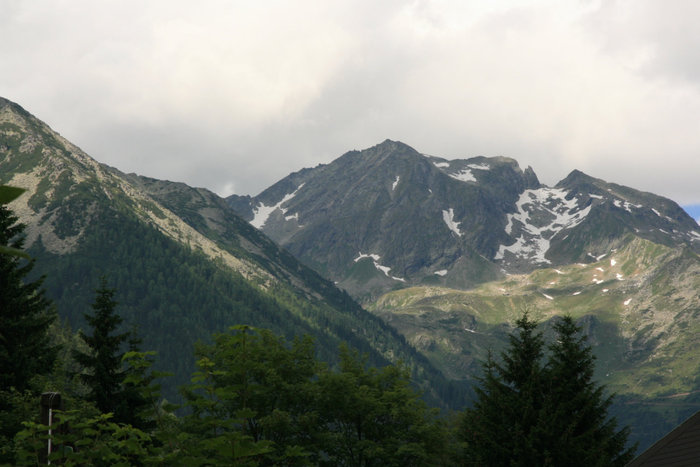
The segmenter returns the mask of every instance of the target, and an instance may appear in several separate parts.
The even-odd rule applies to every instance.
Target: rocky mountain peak
[[[499,277],[504,272],[514,273],[527,272],[545,266],[589,261],[615,245],[629,232],[665,244],[685,244],[700,248],[700,234],[695,223],[673,201],[601,180],[575,169],[553,188],[542,186],[531,166],[522,171],[516,160],[508,157],[478,157],[450,160],[420,153],[402,142],[386,140],[365,150],[348,152],[329,164],[298,172],[283,179],[256,197],[230,197],[229,204],[242,216],[304,261],[325,273],[356,296],[370,295],[414,284],[434,284],[462,288]]]

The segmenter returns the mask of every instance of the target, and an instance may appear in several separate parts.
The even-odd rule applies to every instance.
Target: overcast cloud
[[[379,1],[166,1],[0,0],[0,95],[18,103],[100,161],[125,171],[207,187],[221,194],[256,194],[292,171],[329,162],[349,150],[366,148],[389,138],[405,142],[422,152],[447,158],[506,155],[532,167],[544,183],[554,184],[575,168],[599,178],[670,197],[681,204],[700,204],[700,33],[700,1],[627,0]]]

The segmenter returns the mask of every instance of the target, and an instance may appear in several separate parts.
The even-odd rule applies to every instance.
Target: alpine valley
[[[672,200],[597,179],[575,170],[553,188],[542,185],[531,168],[522,171],[515,160],[502,157],[449,160],[422,154],[405,144],[388,140],[364,151],[351,151],[331,163],[293,173],[254,197],[230,196],[227,201],[242,216],[310,266],[326,275],[394,328],[448,377],[456,380],[477,376],[489,351],[497,351],[504,345],[516,319],[526,310],[539,320],[547,333],[552,317],[567,313],[580,320],[597,355],[597,379],[617,395],[614,410],[619,420],[632,426],[632,437],[643,449],[700,408],[700,298],[700,226]]]
[[[468,400],[470,388],[487,354],[503,348],[516,319],[527,310],[549,334],[553,317],[569,313],[583,326],[596,352],[597,379],[616,395],[612,413],[632,428],[631,441],[640,441],[640,452],[700,407],[700,226],[672,200],[600,180],[576,171],[551,188],[541,184],[532,168],[522,170],[515,160],[503,157],[450,160],[422,154],[404,144],[389,140],[366,150],[349,152],[330,163],[291,174],[257,195],[222,198],[205,189],[123,173],[96,161],[17,105],[0,98],[0,182],[29,190],[9,206],[27,226],[27,244],[59,313],[74,329],[84,325],[81,314],[89,309],[100,274],[117,290],[118,310],[128,324],[138,326],[146,348],[158,351],[162,369],[176,373],[175,384],[183,382],[192,370],[192,344],[237,323],[265,327],[285,336],[312,334],[322,359],[331,360],[341,340],[368,354],[372,364],[403,360],[432,404],[459,410]]]

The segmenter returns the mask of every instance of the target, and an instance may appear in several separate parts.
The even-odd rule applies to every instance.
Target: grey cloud
[[[545,183],[554,184],[575,168],[611,181],[668,196],[682,203],[700,202],[700,190],[688,174],[699,173],[700,132],[695,116],[700,112],[698,47],[700,39],[692,23],[697,16],[694,2],[617,1],[586,5],[576,0],[553,2],[367,1],[250,4],[167,2],[69,2],[69,6],[41,0],[9,3],[11,13],[0,16],[0,94],[18,102],[96,158],[122,170],[223,191],[227,185],[240,194],[256,194],[290,172],[328,162],[347,151],[372,146],[387,138],[401,140],[423,152],[450,158],[503,155],[516,158],[523,167],[531,165]]]
[[[678,0],[670,2],[663,2],[656,0],[636,0],[601,2],[599,7],[582,22],[598,37],[605,49],[641,72],[653,76],[681,80],[700,87],[700,56],[697,52],[700,47],[700,30],[697,26],[697,19],[700,15],[700,3],[693,0]]]

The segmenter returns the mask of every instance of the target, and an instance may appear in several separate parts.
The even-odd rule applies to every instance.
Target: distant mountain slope
[[[405,144],[388,140],[370,149],[349,152],[331,163],[291,174],[255,197],[232,196],[226,200],[242,216],[305,262],[332,278],[355,297],[368,300],[386,291],[419,284],[430,284],[464,289],[500,277],[504,273],[522,273],[546,266],[592,261],[603,252],[618,245],[628,232],[667,245],[687,245],[700,252],[700,228],[678,205],[664,198],[602,181],[575,171],[553,188],[541,185],[532,169],[521,170],[516,161],[504,157],[448,160],[420,154]]]
[[[299,258],[327,274],[356,296],[375,293],[413,283],[436,282],[466,287],[499,276],[499,267],[488,259],[496,253],[499,242],[509,240],[504,231],[506,209],[515,202],[521,190],[540,186],[532,170],[521,171],[513,160],[502,158],[449,162],[439,158],[424,156],[402,143],[387,141],[365,151],[347,153],[332,163],[292,174],[254,198],[231,197],[227,200],[242,216],[286,247]]]
[[[488,352],[503,348],[515,321],[526,309],[548,329],[550,319],[567,312],[582,324],[596,355],[596,379],[618,395],[615,410],[625,422],[633,425],[633,438],[647,446],[700,406],[700,355],[695,351],[700,345],[700,257],[688,247],[668,247],[628,233],[620,242],[620,248],[609,250],[592,263],[580,263],[554,268],[543,268],[528,274],[509,276],[500,281],[490,282],[468,291],[434,287],[415,287],[387,293],[370,308],[398,330],[448,376],[476,375]]]
[[[687,352],[687,348],[700,345],[700,287],[700,257],[688,248],[671,248],[628,234],[620,249],[612,250],[595,262],[540,269],[529,274],[508,276],[502,280],[487,283],[468,291],[434,287],[415,287],[387,293],[372,305],[371,310],[383,317],[405,335],[415,345],[433,358],[436,364],[449,375],[474,374],[473,359],[485,359],[488,348],[499,348],[511,326],[524,310],[528,310],[541,322],[565,312],[585,320],[587,331],[598,352],[598,370],[602,380],[617,392],[657,396],[692,390],[696,383],[693,375],[700,375],[700,356]],[[663,360],[664,372],[657,372]],[[440,328],[440,333],[428,332]]]
[[[192,346],[197,339],[207,340],[213,332],[225,332],[230,325],[242,323],[269,328],[288,336],[305,333],[315,336],[321,358],[331,359],[342,340],[368,354],[372,363],[379,365],[402,358],[438,404],[448,402],[441,396],[450,392],[454,405],[463,403],[464,390],[453,387],[391,327],[362,308],[348,296],[234,214],[223,200],[207,190],[121,173],[116,169],[100,164],[20,107],[0,97],[0,183],[23,187],[29,191],[10,205],[27,227],[27,247],[38,258],[36,272],[47,275],[46,289],[57,302],[60,316],[76,326],[82,326],[82,314],[90,309],[99,275],[107,274],[109,284],[117,289],[118,310],[128,324],[137,325],[144,340],[143,348],[158,350],[160,366],[176,373],[175,384],[186,381],[193,366]]]
[[[545,330],[554,316],[569,312],[583,324],[598,357],[597,378],[619,394],[615,409],[623,422],[633,424],[633,438],[647,446],[700,406],[700,359],[693,350],[700,345],[700,298],[700,226],[672,200],[598,179],[575,170],[553,187],[541,185],[532,169],[521,170],[515,160],[501,157],[448,160],[421,154],[403,143],[386,141],[374,147],[345,154],[329,164],[295,172],[254,197],[231,196],[226,201],[249,222],[285,246],[300,259],[326,274],[399,332],[449,378],[475,378],[487,353],[503,347],[516,319],[527,309],[543,322]]]

